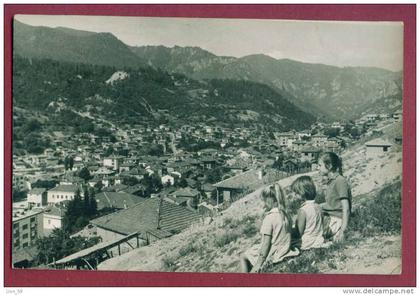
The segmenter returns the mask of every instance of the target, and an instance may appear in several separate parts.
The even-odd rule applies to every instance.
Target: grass
[[[349,247],[357,247],[359,243],[369,237],[400,233],[401,229],[401,180],[399,179],[392,184],[385,186],[380,191],[359,198],[357,203],[353,210],[345,240],[340,243],[333,243],[329,248],[313,249],[304,251],[297,257],[287,259],[283,262],[265,267],[264,272],[281,273],[319,273],[324,271],[341,269],[342,265],[350,258],[345,255],[345,249]],[[210,235],[192,240],[179,249],[179,253],[175,256],[168,256],[163,259],[163,263],[165,271],[176,271],[180,259],[187,260],[192,259],[192,255],[197,255],[200,259],[194,268],[200,271],[210,271],[214,257],[223,253],[229,256],[233,255],[238,250],[242,251],[240,243],[234,243],[240,239],[250,239],[258,235],[260,216],[245,216],[241,219],[227,218],[223,219],[223,227]],[[298,200],[289,200],[289,209],[297,206]],[[319,195],[317,202],[322,202],[323,195]]]
[[[194,253],[196,253],[200,255],[203,255],[205,250],[203,244],[200,243],[196,241],[193,241],[184,246],[179,250],[179,257],[187,256],[188,255]]]
[[[312,249],[302,252],[299,256],[274,265],[268,265],[263,272],[288,273],[317,273],[321,272],[321,268],[327,267],[333,270],[338,269],[339,265],[345,262],[348,258],[342,251],[349,246],[356,246],[361,241],[371,236],[387,234],[398,234],[401,230],[401,199],[400,195],[402,182],[398,181],[394,183],[386,186],[374,195],[366,198],[360,204],[354,211],[351,217],[345,240],[339,243],[334,243],[328,248]]]
[[[219,248],[220,248],[230,243],[235,241],[241,236],[239,232],[236,230],[228,230],[220,233],[216,233],[214,237],[214,245]]]
[[[401,182],[398,181],[383,188],[375,195],[362,201],[358,207],[353,213],[350,220],[349,228],[360,233],[364,236],[371,236],[377,234],[385,234],[400,233],[401,229]]]
[[[341,253],[345,246],[345,242],[340,243],[333,243],[330,247],[326,248],[310,249],[311,250],[302,251],[298,257],[291,258],[280,263],[276,264],[267,265],[263,272],[284,273],[321,273],[321,266],[325,267],[326,264],[330,269],[337,269],[340,261],[344,261],[346,257],[342,255],[337,255],[337,253]]]
[[[199,237],[196,239],[190,241],[179,249],[178,255],[168,255],[163,258],[163,266],[164,270],[169,272],[177,270],[177,263],[179,260],[192,255],[197,255],[201,257],[207,257],[216,251],[219,253],[224,252],[230,253],[230,255],[239,248],[231,247],[225,247],[228,245],[242,237],[251,238],[255,236],[258,232],[257,219],[259,217],[251,215],[252,216],[245,216],[240,219],[235,219],[228,217],[223,220],[223,228],[220,229],[209,238],[204,240]],[[205,266],[205,261],[200,262],[200,271],[208,268],[201,268],[201,266]]]
[[[176,257],[172,256],[165,256],[162,261],[165,271],[172,272],[176,271],[177,268],[176,261],[177,260]]]

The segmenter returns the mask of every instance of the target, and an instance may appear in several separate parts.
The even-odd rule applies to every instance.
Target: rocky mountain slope
[[[303,63],[287,59],[275,59],[264,54],[251,55],[240,58],[217,56],[198,47],[177,47],[169,48],[161,46],[145,46],[143,47],[131,47],[132,51],[151,65],[168,71],[181,73],[196,79],[210,79],[214,78],[244,80],[248,80],[263,83],[282,93],[288,93],[294,103],[305,110],[320,114],[324,114],[332,118],[343,118],[350,119],[358,116],[371,104],[389,105],[389,102],[384,100],[391,98],[394,104],[401,104],[401,73],[375,68],[349,67],[343,68],[318,64]]]
[[[30,58],[47,58],[59,61],[111,66],[118,68],[125,67],[135,68],[149,66],[173,73],[180,73],[195,80],[218,79],[227,79],[251,81],[265,84],[306,112],[325,119],[353,119],[372,111],[390,112],[401,107],[402,93],[402,73],[375,68],[349,67],[343,68],[318,64],[309,64],[286,59],[277,59],[261,54],[251,55],[239,58],[219,56],[198,47],[181,47],[147,46],[131,47],[125,44],[109,33],[98,33],[62,28],[35,27],[14,21],[14,54]]]

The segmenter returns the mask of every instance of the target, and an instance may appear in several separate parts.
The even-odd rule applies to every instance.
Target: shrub
[[[176,270],[177,268],[176,261],[175,257],[171,256],[165,256],[162,260],[164,268],[165,271],[172,272]]]
[[[240,235],[237,231],[233,230],[229,230],[215,235],[214,240],[215,246],[219,247],[219,248],[224,246],[230,243],[231,242],[236,241],[240,236]]]
[[[179,250],[179,256],[181,257],[186,256],[192,253],[197,253],[200,255],[202,255],[204,253],[204,249],[202,244],[199,244],[194,242],[190,242],[190,243],[186,245]]]

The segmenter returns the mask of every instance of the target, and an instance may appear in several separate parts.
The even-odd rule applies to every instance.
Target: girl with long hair
[[[264,265],[268,262],[275,263],[279,262],[288,256],[294,256],[300,253],[297,251],[290,251],[291,245],[291,235],[292,225],[290,217],[286,211],[286,200],[284,192],[278,184],[273,184],[262,191],[261,196],[263,200],[265,215],[260,229],[261,239],[260,245],[256,245],[244,253],[241,257],[241,268],[242,272],[251,272],[256,273],[260,272]]]

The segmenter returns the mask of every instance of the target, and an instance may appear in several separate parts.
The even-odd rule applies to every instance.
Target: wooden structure
[[[86,269],[93,270],[97,269],[97,265],[101,262],[107,259],[112,258],[112,252],[108,251],[115,247],[119,248],[118,249],[118,254],[121,255],[121,244],[126,243],[133,249],[140,247],[140,232],[136,232],[121,238],[113,241],[100,243],[88,248],[72,254],[57,261],[48,265],[52,267],[59,269]],[[136,240],[136,245],[131,245],[129,241],[135,238]]]

